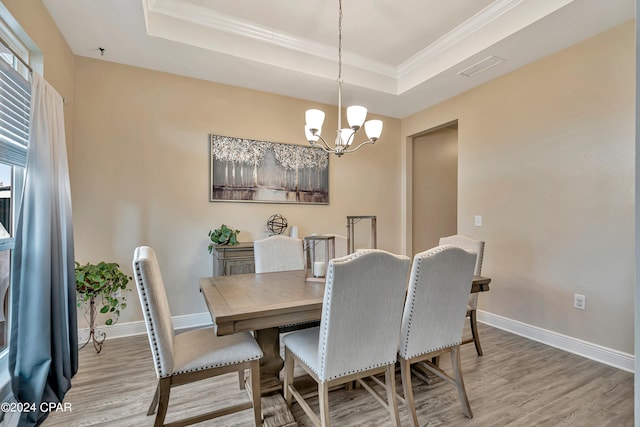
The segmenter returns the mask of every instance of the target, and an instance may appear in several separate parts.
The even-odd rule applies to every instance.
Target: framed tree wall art
[[[221,201],[279,203],[329,204],[329,154],[318,148],[307,146],[278,143],[211,134],[210,139],[210,201]]]

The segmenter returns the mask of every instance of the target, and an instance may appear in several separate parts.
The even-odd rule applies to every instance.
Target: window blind
[[[8,64],[0,59],[0,163],[24,167],[26,163],[29,134],[29,120],[31,97],[31,88],[29,82]]]

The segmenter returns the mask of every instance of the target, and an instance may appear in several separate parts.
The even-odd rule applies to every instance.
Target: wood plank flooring
[[[474,418],[465,419],[454,388],[438,379],[429,386],[414,378],[414,390],[420,426],[617,426],[633,426],[633,374],[619,370],[485,325],[479,324],[484,357],[476,357],[474,345],[464,345],[462,351],[462,363],[464,379]],[[80,369],[65,400],[72,404],[72,411],[54,413],[44,422],[45,427],[118,426],[152,426],[154,417],[145,415],[156,386],[156,378],[146,335],[134,337],[107,340],[100,355],[88,347],[80,351]],[[167,422],[183,416],[196,414],[203,405],[222,406],[232,400],[245,399],[246,393],[238,389],[237,375],[228,375],[177,388],[172,391]],[[363,426],[387,426],[391,424],[386,412],[363,388],[349,391],[337,390],[330,393],[330,415],[334,427]],[[203,426],[245,427],[251,425],[250,410],[199,424]],[[293,404],[293,413],[300,427],[313,425],[298,405]],[[401,425],[410,426],[409,413],[400,405]],[[441,365],[449,371],[449,358],[442,360]],[[310,399],[312,406],[317,412],[317,399]],[[397,390],[401,390],[399,374]]]

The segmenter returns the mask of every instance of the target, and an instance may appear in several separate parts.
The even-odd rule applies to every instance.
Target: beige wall
[[[413,255],[438,245],[440,237],[456,234],[457,228],[457,196],[458,146],[457,125],[435,130],[423,135],[413,138],[412,147],[412,183],[412,239]]]
[[[459,176],[458,231],[486,240],[483,273],[492,277],[492,291],[480,297],[480,309],[528,324],[625,352],[633,353],[634,286],[634,106],[635,64],[634,24],[630,22],[403,120],[403,193],[410,207],[411,154],[409,136],[457,119],[459,126]],[[587,311],[580,311],[572,308],[574,293],[587,295]],[[403,219],[403,233],[410,234],[411,217],[407,214]],[[473,227],[474,214],[483,214],[484,227]]]
[[[270,215],[279,213],[286,217],[291,225],[298,225],[300,237],[315,232],[331,232],[345,235],[346,216],[374,214],[378,216],[378,247],[399,253],[400,208],[399,148],[400,120],[384,118],[385,128],[380,141],[353,154],[330,158],[330,205],[303,205],[209,202],[209,154],[208,135],[212,133],[304,145],[304,111],[314,105],[307,101],[233,87],[81,57],[76,57],[76,88],[72,191],[77,259],[83,261],[111,260],[120,263],[128,273],[134,248],[142,244],[153,246],[158,254],[172,310],[174,315],[206,312],[199,290],[197,279],[211,274],[212,260],[207,251],[208,231],[224,223],[241,230],[239,237],[244,242],[266,237],[266,222]],[[328,113],[323,135],[331,136],[337,120],[335,107],[319,106]],[[123,321],[140,319],[138,303],[124,313]]]
[[[1,0],[44,55],[44,76],[69,102],[65,108],[67,142],[70,146],[76,251],[78,261],[116,260],[128,273],[134,246],[147,243],[157,248],[174,315],[203,312],[205,308],[197,289],[197,278],[209,274],[212,264],[206,249],[208,231],[223,222],[241,229],[243,241],[265,236],[264,224],[269,215],[279,212],[300,228],[300,235],[316,232],[344,233],[345,215],[378,214],[379,246],[392,252],[412,252],[412,165],[411,136],[458,119],[459,127],[459,198],[458,231],[485,239],[487,243],[483,272],[493,277],[492,291],[479,299],[481,310],[633,354],[634,104],[634,26],[626,24],[401,121],[386,118],[382,141],[353,155],[331,160],[331,204],[327,206],[220,203],[208,203],[208,136],[210,132],[288,143],[303,143],[301,128],[304,110],[313,105],[309,102],[195,80],[73,56],[40,0]],[[587,312],[571,309],[573,292],[587,295]],[[131,294],[131,305],[121,321],[141,319],[135,294]],[[473,227],[473,215],[483,214],[484,227]],[[335,113],[328,115],[327,123],[335,122]],[[324,135],[332,134],[327,124]]]

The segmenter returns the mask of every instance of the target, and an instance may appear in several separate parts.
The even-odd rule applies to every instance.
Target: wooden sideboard
[[[242,242],[237,245],[228,245],[214,246],[212,251],[213,259],[213,276],[226,276],[239,274],[254,273],[255,271],[254,249],[253,242]]]

